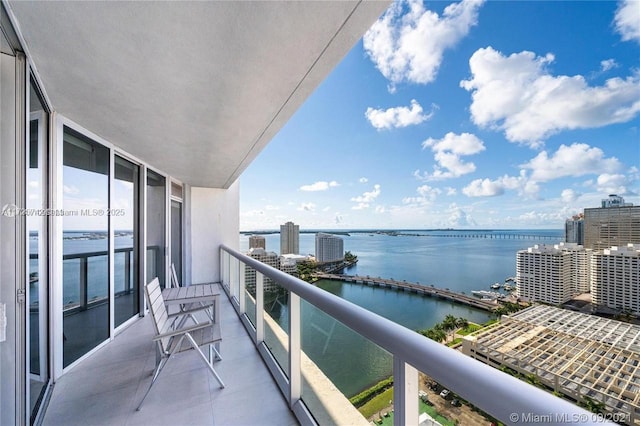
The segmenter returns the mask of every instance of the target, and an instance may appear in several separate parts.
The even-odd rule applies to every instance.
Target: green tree
[[[578,404],[587,410],[593,413],[599,414],[603,414],[605,411],[605,404],[599,401],[597,401],[587,396],[584,396],[583,400]]]
[[[460,317],[456,319],[456,325],[460,328],[465,328],[469,326],[469,322],[466,318],[462,317]]]

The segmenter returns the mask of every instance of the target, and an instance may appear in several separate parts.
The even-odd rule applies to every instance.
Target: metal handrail
[[[580,424],[603,423],[602,419],[595,420],[591,413],[573,404],[496,369],[464,355],[457,351],[435,342],[407,328],[321,289],[243,254],[222,244],[221,249],[237,259],[324,312],[418,370],[424,373],[492,416],[509,424],[516,423],[521,417],[545,419],[545,424],[565,424],[572,420],[580,420]]]
[[[92,252],[86,252],[67,254],[63,254],[63,262],[78,259],[79,263],[80,273],[78,286],[80,300],[76,303],[64,307],[63,310],[66,315],[85,310],[92,306],[103,304],[108,300],[107,296],[89,300],[88,297],[88,280],[89,276],[88,269],[88,259],[94,257],[109,256],[109,251],[94,251]],[[124,276],[124,290],[115,292],[115,296],[126,294],[132,291],[130,280],[131,262],[129,255],[134,250],[133,247],[114,248],[114,256],[119,253],[125,253]],[[148,246],[147,249],[157,253],[160,247],[155,245],[153,246]],[[31,253],[29,259],[38,259],[38,253]]]

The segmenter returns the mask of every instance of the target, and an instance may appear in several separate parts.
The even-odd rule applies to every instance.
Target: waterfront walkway
[[[321,279],[335,280],[352,283],[374,286],[391,288],[443,299],[448,300],[492,312],[499,307],[498,303],[495,301],[482,300],[475,297],[432,286],[426,286],[421,284],[382,278],[375,278],[368,276],[355,276],[340,274],[317,273],[315,276]]]

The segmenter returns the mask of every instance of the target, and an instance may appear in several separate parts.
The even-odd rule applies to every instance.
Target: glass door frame
[[[63,215],[54,215],[50,232],[52,249],[50,253],[51,261],[51,274],[53,285],[51,289],[52,296],[51,313],[52,332],[49,337],[53,340],[53,380],[57,379],[110,341],[114,335],[113,325],[114,320],[113,303],[114,273],[113,250],[114,234],[109,217],[108,222],[108,256],[109,332],[107,338],[67,366],[63,368],[63,245]],[[54,159],[51,164],[52,174],[51,184],[52,198],[52,210],[57,211],[64,211],[63,199],[64,195],[63,166],[64,136],[64,127],[69,128],[103,146],[109,150],[109,178],[108,205],[111,206],[111,189],[113,185],[114,157],[114,146],[104,139],[69,119],[54,112],[51,119],[54,124],[52,148]]]
[[[110,320],[112,335],[114,337],[125,329],[139,318],[144,316],[144,291],[146,263],[146,180],[147,168],[143,162],[135,157],[115,147],[111,148],[111,163],[112,171],[110,179],[110,198],[112,197],[113,183],[115,180],[115,155],[130,162],[139,167],[138,188],[137,187],[138,200],[136,200],[138,217],[133,220],[137,221],[138,243],[137,252],[138,264],[137,273],[139,298],[138,303],[138,315],[132,317],[116,327],[114,312],[111,312]],[[110,295],[112,310],[115,308],[115,285],[110,286]],[[115,253],[110,245],[110,255],[113,259],[115,271]],[[110,235],[112,230],[110,225]]]
[[[155,168],[150,167],[143,163],[143,170],[141,174],[142,188],[140,193],[142,198],[144,199],[142,212],[144,220],[142,228],[141,248],[143,252],[141,259],[144,259],[142,275],[143,277],[141,284],[146,285],[148,278],[146,274],[147,270],[147,251],[146,249],[148,241],[148,212],[147,195],[148,197],[147,184],[149,171],[157,175],[161,176],[165,179],[164,192],[164,247],[164,251],[163,255],[164,261],[164,265],[165,287],[170,279],[170,214],[171,192],[171,186],[172,178],[167,174]],[[146,312],[146,298],[142,296],[142,303],[145,307],[141,312]]]
[[[169,283],[171,278],[171,266],[173,262],[173,256],[172,249],[173,245],[172,218],[172,208],[171,203],[175,202],[180,204],[180,237],[181,241],[179,243],[181,248],[180,259],[180,272],[176,271],[177,278],[181,286],[190,284],[185,282],[185,196],[185,185],[180,181],[174,178],[168,178],[167,183],[167,193],[168,191],[167,205],[168,243],[167,242],[168,249],[167,272],[167,283]],[[179,196],[173,194],[173,190],[174,185],[180,187],[181,191]]]
[[[50,282],[59,284],[50,286],[50,325],[51,365],[50,374],[54,381],[102,347],[139,318],[145,315],[146,303],[143,295],[146,282],[146,272],[147,256],[146,252],[147,232],[147,171],[151,170],[166,179],[164,207],[165,217],[164,229],[165,241],[165,276],[169,278],[170,264],[170,223],[171,183],[175,181],[168,174],[149,167],[145,162],[115,146],[106,140],[61,114],[53,112],[50,115],[50,191],[51,208],[63,212],[63,162],[64,130],[66,126],[108,149],[110,153],[109,203],[111,207],[115,177],[115,155],[140,166],[139,198],[138,202],[139,214],[138,282],[140,294],[139,302],[140,310],[138,316],[134,316],[116,328],[115,324],[114,307],[115,288],[114,283],[114,236],[113,221],[109,219],[108,241],[109,261],[108,259],[109,286],[109,337],[66,367],[63,367],[63,296],[62,292],[63,274],[63,216],[54,216],[50,217],[49,246]],[[181,225],[184,225],[184,211]]]

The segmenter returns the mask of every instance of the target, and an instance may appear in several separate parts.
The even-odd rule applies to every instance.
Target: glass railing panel
[[[250,321],[255,327],[256,323],[256,295],[255,276],[255,272],[251,268],[240,262],[239,270],[242,278],[244,278],[245,286],[244,296],[245,300],[245,311],[247,316]],[[247,278],[249,278],[250,286],[247,285]],[[241,275],[244,274],[244,277]]]
[[[87,292],[87,301],[89,305],[97,302],[103,301],[108,299],[108,255],[101,255],[87,258],[87,281],[88,285]]]
[[[115,268],[114,271],[114,293],[117,295],[125,292],[125,288],[126,276],[127,272],[124,267],[125,263],[125,257],[130,257],[131,252],[115,252],[114,255]]]
[[[80,307],[81,301],[81,283],[80,274],[81,266],[80,268],[81,258],[63,259],[63,293],[64,297],[63,304],[63,310],[67,310]]]
[[[289,358],[288,354],[289,348],[288,338],[289,332],[288,293],[285,289],[269,279],[265,277],[264,282],[264,342],[275,358],[285,375],[288,376],[289,366]]]
[[[450,425],[467,423],[474,424],[498,424],[497,420],[491,417],[480,409],[474,406],[450,389],[436,381],[427,374],[418,370],[419,392],[419,417],[421,424],[426,420],[428,425],[431,420],[444,425]]]
[[[392,408],[389,402],[393,400],[392,378],[393,372],[393,360],[390,353],[302,299],[301,306],[301,347],[302,399],[319,424],[364,424],[380,414],[383,409]],[[363,398],[363,392],[369,396]],[[358,398],[352,402],[348,399]]]

